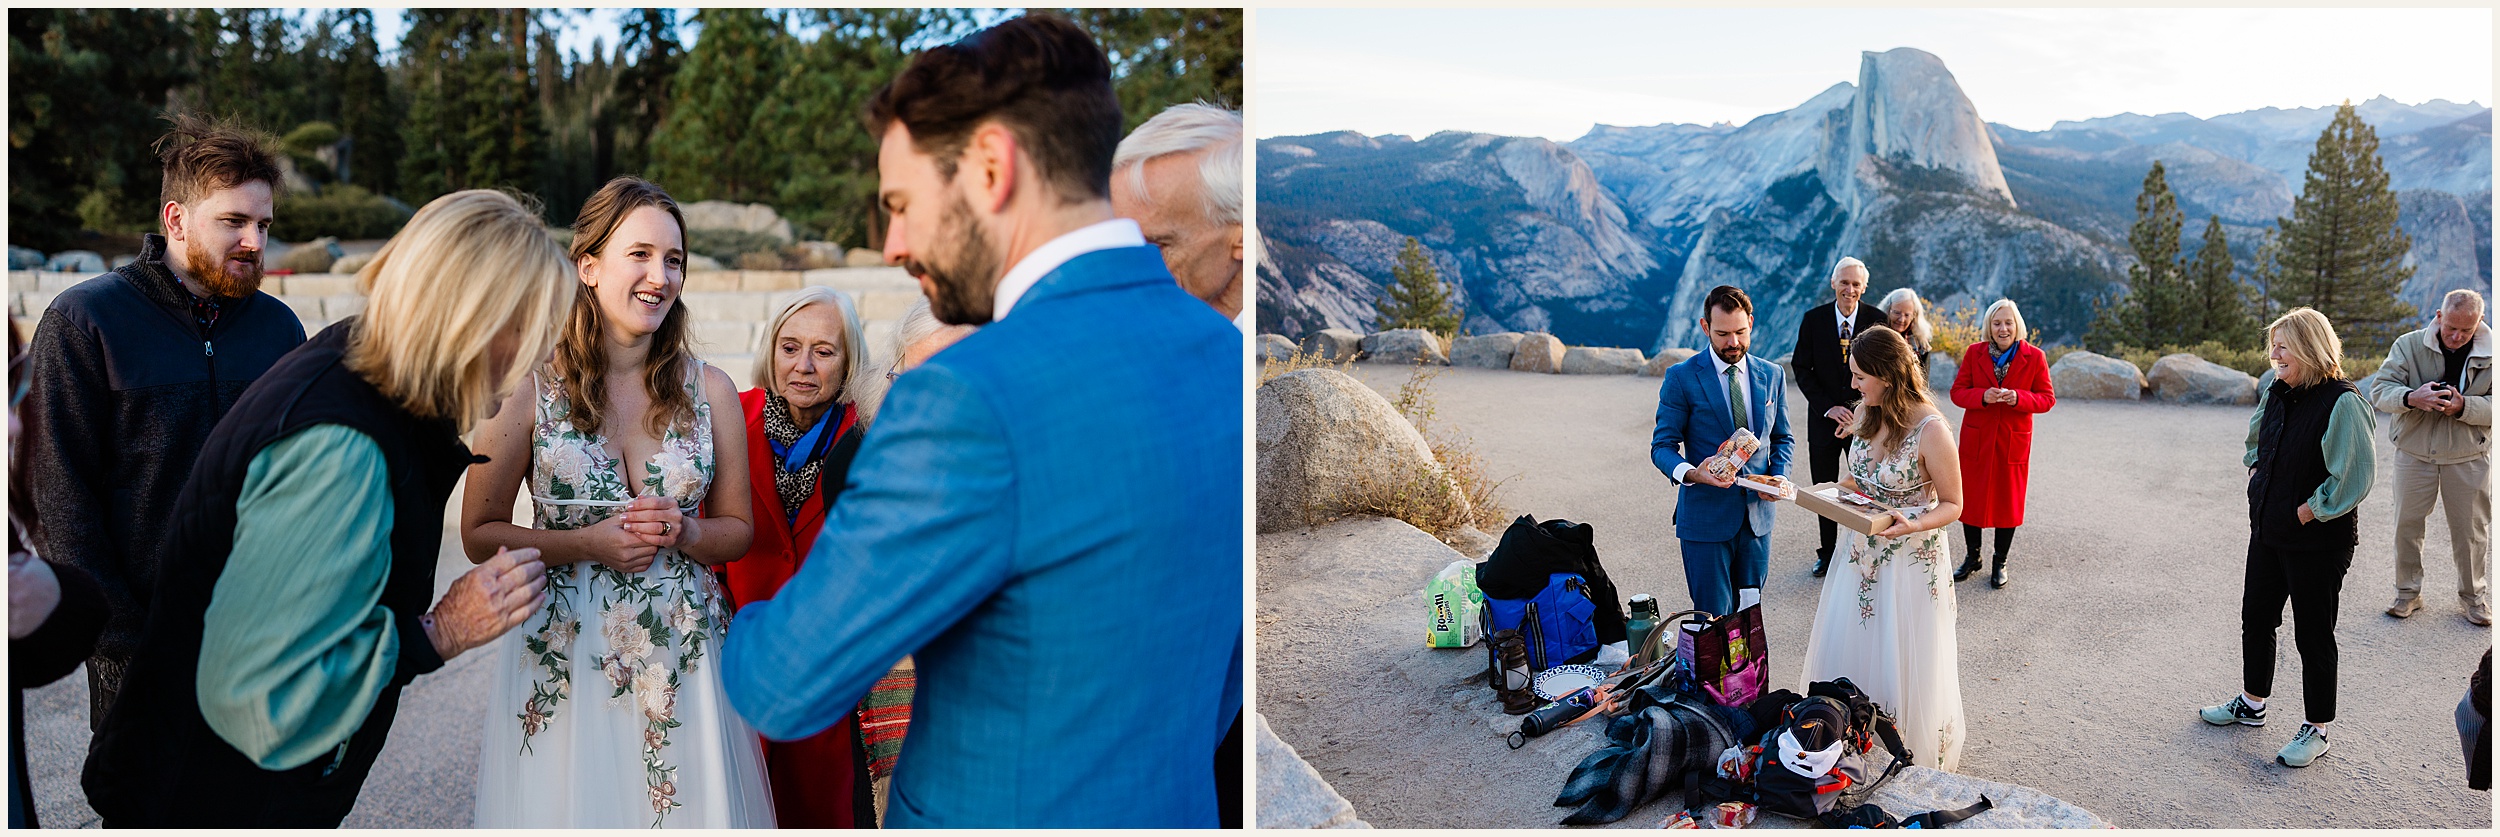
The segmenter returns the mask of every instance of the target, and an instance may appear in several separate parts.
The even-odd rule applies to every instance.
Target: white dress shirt
[[[1748,365],[1750,355],[1741,356],[1735,364],[1726,363],[1715,351],[1708,351],[1715,372],[1714,385],[1722,391],[1726,390],[1727,372],[1732,368],[1738,370],[1735,379],[1738,397],[1747,405],[1749,419],[1758,424],[1760,418],[1752,415],[1753,408],[1750,393],[1750,373]],[[1677,465],[1671,476],[1678,483],[1684,482],[1685,473],[1693,467],[1688,461]]]
[[[1003,320],[1022,296],[1044,277],[1074,258],[1096,251],[1127,247],[1143,247],[1146,243],[1137,222],[1124,218],[1114,218],[1066,233],[1038,247],[1008,270],[996,286],[992,321]]]

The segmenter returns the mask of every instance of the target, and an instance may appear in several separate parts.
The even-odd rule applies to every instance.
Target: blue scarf
[[[1998,382],[2002,383],[2009,365],[2023,344],[2021,340],[2017,339],[2001,352],[1994,354],[1993,363]]]

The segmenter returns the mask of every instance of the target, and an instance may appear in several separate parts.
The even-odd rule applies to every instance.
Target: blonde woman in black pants
[[[2292,310],[2268,327],[2270,356],[2278,378],[2260,396],[2247,441],[2251,527],[2243,604],[2244,693],[2199,713],[2209,724],[2263,726],[2274,670],[2277,630],[2287,598],[2293,611],[2295,643],[2302,660],[2302,694],[2306,721],[2277,759],[2290,767],[2305,767],[2330,748],[2326,727],[2334,719],[2337,652],[2333,631],[2341,584],[2357,543],[2357,508],[2366,496],[2374,474],[2371,410],[2340,369],[2341,346],[2327,317],[2305,307]]]

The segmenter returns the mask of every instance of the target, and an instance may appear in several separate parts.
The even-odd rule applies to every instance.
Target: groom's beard
[[[983,325],[992,321],[997,283],[1001,277],[1001,260],[982,225],[972,214],[967,200],[958,194],[941,214],[938,243],[927,259],[908,260],[905,266],[912,275],[926,280],[933,318],[950,325]]]
[[[1732,365],[1740,361],[1746,354],[1748,346],[1744,344],[1736,344],[1723,348],[1716,349],[1715,353],[1722,362]]]
[[[263,277],[261,252],[257,250],[242,250],[212,256],[196,246],[187,249],[184,264],[192,279],[216,297],[239,298],[248,296],[257,291]],[[248,262],[243,266],[238,267],[230,263],[229,259]]]

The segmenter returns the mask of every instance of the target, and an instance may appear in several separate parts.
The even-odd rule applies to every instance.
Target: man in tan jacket
[[[2421,608],[2422,552],[2428,517],[2435,502],[2445,507],[2466,620],[2482,627],[2491,624],[2487,568],[2491,506],[2490,459],[2492,335],[2484,320],[2485,301],[2477,291],[2462,289],[2448,292],[2431,326],[2397,337],[2369,392],[2375,409],[2396,416],[2389,424],[2396,453],[2392,469],[2396,498],[2397,599],[2386,613],[2401,619]]]

